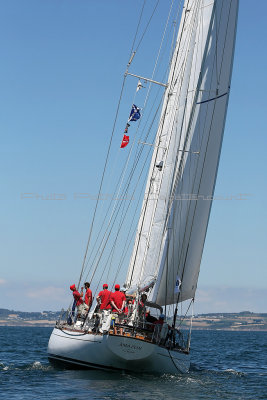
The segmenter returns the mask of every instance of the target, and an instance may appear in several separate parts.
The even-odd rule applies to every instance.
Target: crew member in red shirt
[[[110,305],[111,293],[112,295],[111,291],[108,290],[108,285],[106,284],[103,285],[103,290],[99,292],[98,296],[97,297],[97,302],[100,303],[100,310],[111,310],[111,303]]]
[[[90,283],[86,282],[85,281],[84,286],[86,291],[84,299],[84,307],[87,312],[89,312],[90,309],[92,304],[92,292],[90,288]]]
[[[111,296],[111,304],[113,307],[112,312],[120,314],[122,314],[124,307],[125,307],[126,297],[124,293],[120,291],[120,285],[116,284],[115,287],[115,291]]]
[[[72,290],[74,299],[76,303],[77,311],[77,318],[79,318],[80,317],[83,310],[83,288],[81,288],[81,293],[78,292],[76,288],[75,284],[74,284],[70,286],[70,290]]]
[[[110,328],[111,318],[111,313],[110,315],[111,310],[111,306],[110,302],[111,296],[111,291],[108,290],[108,286],[109,285],[105,284],[103,286],[103,290],[99,292],[99,293],[97,297],[97,302],[100,303],[100,309],[101,313],[100,326],[99,331],[102,333],[108,332]]]
[[[111,302],[112,308],[113,306],[112,312],[118,314],[119,320],[119,322],[122,322],[122,320],[125,316],[123,312],[125,305],[126,301],[126,297],[124,293],[120,291],[120,285],[116,284],[115,287],[115,291],[111,296]],[[120,327],[120,333],[122,336],[123,332],[123,328],[121,327]],[[117,334],[117,330],[115,325],[114,332],[116,334]]]

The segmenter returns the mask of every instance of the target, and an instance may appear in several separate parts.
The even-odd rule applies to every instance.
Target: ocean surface
[[[99,399],[128,400],[133,399],[148,400],[171,399],[192,400],[203,399],[207,400],[226,399],[240,400],[251,399],[255,400],[267,399],[267,332],[194,331],[192,335],[191,350],[191,367],[189,373],[184,375],[166,375],[159,377],[148,375],[128,374],[87,370],[58,369],[50,365],[46,353],[47,345],[52,328],[0,327],[0,399],[58,399],[74,400]]]

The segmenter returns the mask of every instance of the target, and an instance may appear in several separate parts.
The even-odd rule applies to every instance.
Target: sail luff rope
[[[170,97],[168,97],[165,107],[165,109],[162,120],[164,120],[168,107],[170,99]],[[175,66],[173,69],[173,74],[170,80],[170,89],[172,86],[171,82],[175,79],[176,73]],[[181,43],[181,41],[182,35],[181,35],[179,44],[177,49],[176,56],[176,64],[178,61],[178,56]],[[153,215],[154,217],[157,208],[158,200],[160,199],[157,199],[153,209]],[[142,227],[144,223],[145,217],[145,213],[144,213],[142,226],[141,227],[139,237],[139,244],[142,230]],[[185,25],[187,21],[187,17],[185,14],[184,18],[182,32],[184,29]],[[158,137],[158,141],[160,141],[161,136],[163,127],[163,122]],[[168,152],[169,147],[171,138],[169,137],[168,143],[166,151]],[[152,228],[153,216],[151,219],[149,232],[150,230],[150,233]],[[146,253],[143,258],[142,269],[144,268],[144,264],[145,258],[147,253]],[[162,186],[162,179],[163,175],[162,175],[158,190],[160,190],[161,184]],[[152,186],[152,180],[150,184],[149,193],[150,193]],[[155,155],[155,159],[157,158],[158,150],[157,151]],[[142,271],[140,274],[139,282],[142,276]],[[148,197],[150,196],[147,196],[147,205],[148,203]],[[192,28],[193,30],[193,24],[192,26],[191,30]],[[137,249],[136,251],[136,256],[137,254]],[[187,5],[190,2],[188,1]],[[174,126],[174,122],[173,120],[173,124]],[[189,42],[190,44],[190,39]],[[169,180],[170,181],[171,177]]]
[[[205,160],[207,152],[207,150],[210,138],[210,133],[209,133],[207,142],[206,147],[205,155],[204,156],[204,160],[201,172],[201,178],[198,186],[199,186],[197,193],[199,193],[200,185],[201,185],[204,168]],[[190,236],[191,236],[194,218],[194,217],[196,210],[197,204],[195,204],[194,212],[192,220],[190,232]],[[215,100],[213,108],[213,115],[210,124],[210,131],[212,125],[214,113],[215,112],[216,100]],[[186,252],[184,265],[185,267],[189,246],[190,241],[189,239]],[[228,19],[226,32],[227,32],[228,30],[229,21],[230,17],[230,8],[229,10]],[[227,33],[226,33],[225,38],[224,45],[224,49],[227,35]],[[213,186],[213,190],[214,192],[215,182],[216,181],[215,179]],[[223,57],[222,56],[221,67],[223,62]],[[177,301],[178,304],[179,299],[179,295]],[[214,71],[214,63],[213,66],[213,70],[211,71]],[[218,169],[218,164],[217,166],[217,171]],[[183,274],[184,272],[184,267],[183,269]],[[206,229],[207,231],[207,226]]]
[[[228,32],[228,27],[230,19],[230,13],[233,2],[231,0],[231,4],[229,8],[228,19],[227,26],[227,30]],[[212,190],[212,193],[214,193],[216,183],[216,179],[215,178]],[[226,39],[227,33],[225,36],[225,40],[223,52],[224,54]],[[221,142],[219,151],[219,154],[221,151],[222,143],[222,139]],[[223,56],[222,58],[220,73],[222,68]],[[225,113],[224,122],[223,124],[225,125],[226,115]],[[229,100],[229,95],[228,93],[227,100],[227,104]],[[231,69],[232,71],[233,61],[233,57],[232,60]],[[217,167],[216,174],[217,176],[218,168],[218,164]],[[237,25],[238,24],[235,24],[235,30]],[[210,212],[208,218],[208,220],[210,216]],[[206,231],[207,233],[207,229],[206,227]],[[203,249],[202,247],[202,251],[203,253]],[[216,104],[216,99],[215,102]],[[240,0],[236,0],[238,1]],[[236,38],[236,35],[235,36]],[[210,210],[211,212],[211,209]],[[208,227],[208,224],[207,225]]]
[[[194,108],[192,109],[190,118],[191,122],[189,122],[188,127],[188,132],[189,132],[191,128],[191,124],[193,120],[194,115],[196,108],[196,101],[199,94],[199,89],[201,85],[202,79],[202,72],[204,64],[206,61],[208,46],[210,40],[210,36],[212,27],[212,23],[215,16],[215,8],[213,7],[209,28],[207,35],[205,47],[203,55],[202,65],[200,69],[199,77],[197,87],[195,94],[193,104],[194,102]],[[182,294],[182,287],[181,285],[181,289],[177,297],[176,305],[176,309]],[[185,260],[183,264],[183,267],[181,277],[181,281],[183,281],[184,272],[185,270],[186,257],[185,255]],[[190,207],[188,207],[187,212],[186,222],[185,226],[187,226],[188,222]],[[184,248],[183,245],[184,241],[185,241],[186,230],[185,228],[182,244],[182,252]],[[180,259],[180,263],[177,267],[177,274],[183,258],[181,253]],[[189,241],[188,244],[186,254],[188,251],[189,245]],[[195,174],[194,182],[195,182],[196,176]],[[176,314],[175,317],[174,322],[176,319]],[[203,142],[203,137],[202,140]],[[192,225],[191,228],[192,230]]]
[[[201,54],[205,53],[204,52],[203,35],[204,30],[203,25],[203,7],[201,7],[202,11],[202,15],[200,28],[201,32],[199,32],[199,34],[198,39],[200,35],[202,39],[201,42]],[[180,236],[178,236],[179,240],[178,247],[178,254],[182,252],[184,239],[182,241],[182,237]],[[179,220],[181,221],[182,211],[182,203],[181,201],[177,208],[176,212],[178,215]],[[199,144],[197,148],[201,148],[201,146],[200,131],[198,134],[199,140]],[[181,178],[181,184],[183,187],[183,175]],[[176,272],[176,276],[178,274],[179,266],[179,264]],[[193,99],[192,97],[191,108],[193,105]],[[194,74],[196,74],[196,63],[195,66],[195,70]],[[187,220],[188,218],[188,214],[189,210],[187,210]],[[206,120],[206,116],[204,120],[205,122]],[[175,274],[175,271],[172,272]],[[198,53],[198,48],[197,51]]]
[[[161,41],[158,53],[154,67],[152,74],[152,78],[153,80],[156,70],[160,55],[163,44],[165,37],[170,18],[173,5],[174,1],[175,0],[173,0],[170,7],[167,19]],[[141,270],[140,277],[141,279],[142,272]],[[151,84],[150,82],[150,86],[149,89],[150,91]],[[144,256],[143,261],[144,263],[144,258],[145,258]],[[147,98],[145,101],[146,102]],[[143,266],[143,262],[142,264]],[[137,255],[137,252],[136,253]]]
[[[174,238],[175,236],[175,229],[176,225],[174,223],[175,214],[179,214],[177,216],[181,222],[182,211],[182,207],[180,204],[176,213],[172,212],[172,221],[173,219],[172,226],[173,228],[172,233]],[[200,23],[203,33],[203,10],[201,6],[201,4],[199,4],[199,15],[202,10],[202,19],[200,16]],[[194,69],[191,65],[191,69],[190,74],[193,74],[194,78],[196,75],[197,64],[195,62],[195,66]],[[179,254],[179,249],[182,248],[182,244],[183,242],[180,237],[178,234],[178,236],[179,240],[177,244],[178,246],[178,252]],[[202,55],[204,52],[203,41],[203,37],[202,37],[200,32],[198,32],[198,43],[201,35],[202,39]],[[173,270],[173,282],[175,282],[175,275],[178,276],[178,269],[176,272],[174,267]],[[187,117],[186,119],[186,114],[184,114],[184,123],[181,124],[183,125],[188,126]],[[174,264],[174,241],[172,238],[173,248],[173,254],[172,261]],[[173,301],[174,305],[176,303],[175,298],[176,295],[174,291],[173,294]],[[180,178],[181,185],[183,186],[183,173]],[[196,58],[198,57],[199,47],[199,45],[196,50]],[[194,98],[192,98],[191,104],[191,108],[193,108],[193,102]],[[191,153],[189,152],[188,156],[189,160],[191,159]],[[181,126],[180,136],[181,136],[182,128]],[[186,147],[186,142],[184,145],[184,150]],[[181,306],[181,315],[182,313],[182,304]],[[191,164],[191,162],[190,161],[189,163],[189,168]],[[187,90],[187,94],[191,91]],[[175,192],[175,189],[173,191],[173,196]],[[176,163],[176,165],[178,160],[177,158]],[[184,163],[183,159],[181,162]],[[182,170],[184,166],[185,165],[183,165]],[[190,172],[189,170],[189,174],[190,176]],[[181,287],[180,290],[182,290]],[[197,30],[197,25],[196,28]],[[174,186],[175,187],[175,183]]]
[[[167,213],[165,221],[165,226],[169,218],[170,213],[173,200],[172,201],[173,197],[174,196],[170,196],[169,209],[168,213]],[[188,134],[191,123],[190,123],[187,130],[187,134],[184,143],[184,148],[186,148],[188,139]],[[184,162],[184,154],[182,154],[181,159],[179,165],[180,165],[179,169],[180,169]],[[176,185],[175,183],[172,188],[172,192],[174,195]],[[180,176],[180,173],[178,173],[177,176],[178,177]],[[174,173],[176,173],[176,169],[174,169]],[[176,314],[177,312],[177,305],[176,307]],[[197,92],[196,90],[195,97],[196,99],[196,94]],[[163,269],[161,272],[162,275],[163,271]],[[198,10],[200,9],[195,8]],[[191,114],[192,116],[192,111]],[[176,180],[177,181],[178,178]],[[192,122],[192,119],[191,120]],[[182,127],[181,128],[182,130]]]
[[[143,220],[143,221],[140,228],[139,234],[139,238],[136,246],[135,257],[135,258],[132,265],[132,270],[130,278],[129,277],[130,281],[131,282],[133,275],[135,262],[136,260],[138,249],[140,243],[141,235],[145,218],[145,213],[146,211],[144,209]],[[160,122],[158,132],[159,132],[158,136],[160,139],[162,130],[163,124],[162,126]],[[150,186],[148,190],[148,193],[150,193],[151,189],[152,182],[150,182]],[[154,159],[156,159],[157,158],[158,150],[156,151]],[[164,114],[163,112],[162,120],[165,118],[166,108]],[[176,59],[179,51],[179,46],[181,45],[178,45],[178,49],[176,57]],[[148,201],[148,197],[147,195],[146,205],[147,207]],[[185,24],[186,20],[185,16],[184,19],[183,24]],[[167,107],[168,102],[167,102],[165,107]],[[189,0],[188,0],[187,5],[189,2]],[[161,129],[160,127],[161,125]]]

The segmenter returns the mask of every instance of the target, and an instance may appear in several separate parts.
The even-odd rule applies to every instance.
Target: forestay
[[[128,271],[127,285],[133,287],[157,279],[150,300],[162,305],[193,298],[195,293],[216,178],[229,95],[236,27],[238,0],[187,0],[185,3],[172,62],[153,154],[133,251]],[[181,286],[177,288],[177,281],[181,281]],[[163,165],[162,169],[155,166],[159,164]]]

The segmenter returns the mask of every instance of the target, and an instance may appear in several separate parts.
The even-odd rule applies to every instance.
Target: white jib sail
[[[227,109],[232,68],[238,7],[238,0],[186,0],[177,39],[176,47],[173,57],[158,130],[134,246],[127,277],[127,286],[137,286],[148,282],[155,278],[156,282],[152,295],[152,300],[162,305],[193,298],[195,293],[216,178]],[[164,163],[162,170],[156,167],[160,162]],[[181,281],[177,290],[177,280]]]

